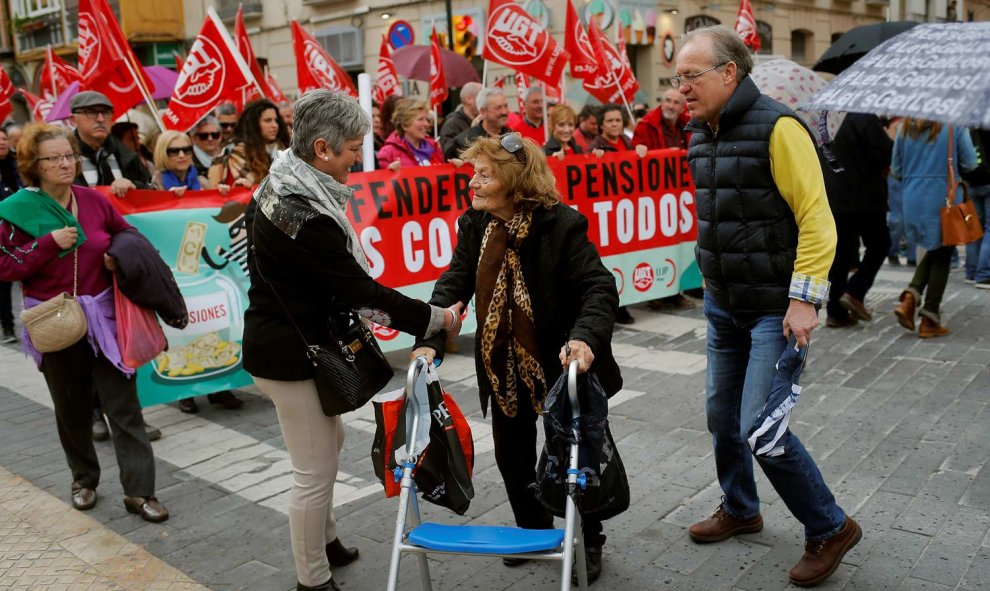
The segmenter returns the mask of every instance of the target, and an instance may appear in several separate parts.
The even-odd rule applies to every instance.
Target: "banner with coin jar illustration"
[[[189,327],[180,331],[165,327],[170,349],[138,371],[138,390],[143,405],[147,406],[252,384],[241,363],[241,343],[249,282],[244,214],[252,193],[247,189],[235,189],[225,197],[214,191],[188,191],[181,198],[164,191],[130,191],[124,199],[109,198],[128,221],[150,239],[174,273],[190,314]],[[564,202],[586,215],[590,239],[599,247],[605,265],[614,274],[623,305],[656,299],[702,285],[693,255],[696,227],[693,186],[683,150],[661,150],[640,159],[633,152],[548,159]],[[471,166],[442,165],[351,174],[347,182],[355,191],[348,212],[369,261],[372,277],[414,298],[429,300],[434,282],[449,265],[456,242],[456,220],[470,205]],[[374,332],[386,351],[411,348],[413,338],[388,327],[374,326]],[[464,333],[471,333],[475,328],[473,301],[466,310]]]

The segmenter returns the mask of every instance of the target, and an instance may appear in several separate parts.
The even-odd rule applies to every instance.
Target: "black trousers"
[[[537,442],[537,414],[527,401],[520,401],[516,417],[510,418],[503,414],[496,400],[490,400],[495,455],[498,468],[503,479],[509,501],[518,527],[529,529],[553,529],[553,517],[536,497],[529,485],[536,483],[536,467],[538,459]],[[601,520],[582,518],[585,547],[602,546],[605,542]]]
[[[93,392],[97,392],[109,422],[124,494],[128,496],[151,497],[155,490],[155,468],[153,452],[145,430],[134,378],[127,378],[102,355],[94,355],[91,345],[85,339],[62,351],[44,354],[41,367],[53,400],[58,433],[74,482],[85,488],[96,489],[100,480],[100,468],[92,436]]]
[[[831,286],[827,308],[828,316],[835,318],[845,317],[848,312],[838,303],[841,296],[846,293],[859,300],[863,301],[886,257],[890,248],[890,236],[885,212],[870,212],[868,213],[840,213],[834,215],[837,233],[837,241],[835,257],[828,276]],[[866,248],[856,273],[850,277],[848,273],[857,259],[860,240]]]
[[[0,328],[13,330],[14,326],[14,321],[12,309],[12,283],[0,281]]]

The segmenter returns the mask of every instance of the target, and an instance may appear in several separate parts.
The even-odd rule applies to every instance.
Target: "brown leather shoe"
[[[165,522],[169,517],[169,512],[154,496],[145,498],[143,497],[130,497],[124,496],[124,503],[126,510],[130,513],[140,515],[143,520],[155,523]]]
[[[945,336],[950,334],[951,330],[947,327],[943,326],[931,319],[925,316],[922,316],[919,331],[919,338],[929,338]]]
[[[865,321],[872,321],[873,318],[871,310],[866,307],[863,301],[856,298],[845,292],[839,299],[839,304],[857,319]]]
[[[357,560],[360,554],[358,548],[354,547],[349,548],[344,546],[338,537],[332,542],[325,546],[325,550],[330,566],[335,568],[345,566]]]
[[[862,537],[862,531],[860,527],[851,517],[847,516],[843,528],[836,535],[821,541],[807,543],[804,555],[790,571],[789,576],[792,583],[798,586],[807,587],[818,585],[834,573],[846,553],[859,542]]]
[[[910,292],[905,290],[901,295],[899,299],[900,303],[894,312],[899,324],[910,331],[914,331],[915,327],[916,301],[914,295]]]
[[[720,505],[710,518],[694,524],[689,528],[688,532],[693,541],[700,543],[708,543],[722,541],[736,535],[760,532],[763,528],[763,517],[759,514],[747,519],[739,519],[731,516],[724,509],[724,505]]]
[[[85,511],[93,508],[97,501],[97,495],[95,490],[83,487],[73,481],[71,488],[71,502],[74,509],[81,511]]]

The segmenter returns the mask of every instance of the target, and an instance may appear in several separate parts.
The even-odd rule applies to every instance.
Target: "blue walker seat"
[[[561,529],[531,530],[510,527],[490,526],[471,526],[424,523],[411,530],[408,534],[409,541],[418,546],[434,550],[467,554],[516,554],[552,550],[562,546],[566,533]]]

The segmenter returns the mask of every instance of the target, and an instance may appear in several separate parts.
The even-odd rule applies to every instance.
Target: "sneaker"
[[[847,552],[859,542],[862,537],[862,531],[860,527],[852,518],[847,516],[844,526],[836,535],[821,541],[807,543],[805,553],[796,565],[790,570],[789,577],[792,583],[798,586],[807,587],[818,585],[832,575]]]
[[[990,289],[990,279],[985,279],[981,280],[976,280],[973,285],[979,289]]]
[[[0,343],[5,344],[14,344],[18,342],[16,335],[13,328],[4,328],[3,331],[2,341]]]
[[[701,543],[719,542],[739,534],[756,533],[762,531],[763,527],[762,515],[758,514],[747,519],[736,518],[725,512],[724,504],[719,506],[711,517],[695,524],[690,527],[688,532],[693,541]]]

